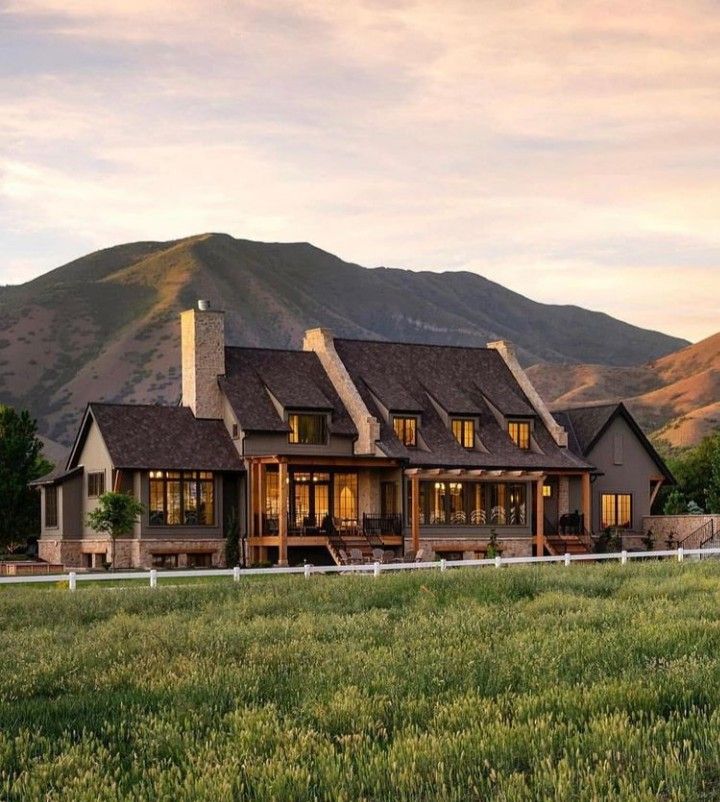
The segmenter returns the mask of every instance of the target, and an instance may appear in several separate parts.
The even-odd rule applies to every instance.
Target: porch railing
[[[386,535],[401,535],[403,531],[403,517],[401,513],[382,514],[368,513],[363,513],[362,520],[362,526],[363,534],[367,537]]]

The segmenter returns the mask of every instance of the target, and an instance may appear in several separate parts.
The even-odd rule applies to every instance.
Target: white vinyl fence
[[[671,558],[681,562],[686,558],[720,556],[720,547],[696,549],[685,549],[681,547],[676,550],[663,550],[639,552],[622,552],[602,554],[568,554],[556,556],[530,557],[516,557],[470,560],[442,560],[430,562],[391,563],[387,564],[377,562],[369,564],[334,566],[318,566],[306,565],[297,567],[212,569],[128,571],[93,573],[75,573],[35,576],[12,576],[0,577],[0,584],[57,583],[67,583],[70,590],[75,592],[78,582],[133,580],[149,581],[150,588],[157,588],[159,578],[168,579],[206,577],[232,577],[236,583],[246,576],[272,576],[284,574],[302,574],[307,580],[314,574],[368,574],[376,578],[386,573],[413,570],[438,570],[442,572],[454,568],[489,567],[497,568],[514,565],[561,564],[568,568],[573,562],[615,561],[623,565],[634,559]]]

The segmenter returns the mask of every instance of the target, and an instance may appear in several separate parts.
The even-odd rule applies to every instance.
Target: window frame
[[[417,448],[418,440],[418,432],[419,424],[418,417],[413,415],[392,415],[393,430],[395,435],[406,448]],[[412,428],[412,440],[408,443],[408,428]]]
[[[288,413],[287,420],[290,431],[288,434],[288,442],[291,445],[308,446],[323,446],[328,444],[329,438],[329,431],[327,414],[314,412],[293,411]],[[318,440],[306,441],[300,439],[300,428],[299,424],[301,418],[311,418],[320,421],[322,439]],[[297,420],[295,426],[293,424],[293,419]]]
[[[451,431],[455,439],[461,447],[472,450],[475,446],[475,433],[476,427],[474,418],[455,417],[451,419]],[[468,428],[470,436],[468,444]],[[459,431],[456,431],[456,426],[458,427]]]
[[[634,502],[633,494],[629,492],[600,493],[600,522],[602,530],[609,529],[626,529],[631,530],[633,524]],[[628,498],[628,520],[627,524],[618,523],[620,507],[619,499]],[[606,498],[612,498],[615,523],[610,523],[606,522],[605,503]]]
[[[162,470],[156,469],[148,472],[148,526],[155,528],[217,528],[217,500],[216,473],[209,471],[184,471]],[[186,522],[186,513],[194,511],[197,516],[200,499],[205,495],[200,491],[204,487],[206,491],[209,485],[212,489],[211,504],[206,506],[206,521],[202,523],[198,522],[190,523]],[[169,502],[168,497],[168,486],[171,482],[179,484],[178,507],[179,522],[175,523],[168,523]],[[162,486],[163,522],[157,522],[153,520],[153,484],[158,484]],[[194,484],[195,491],[194,495],[196,506],[194,510],[186,506],[185,501],[186,485]],[[211,520],[207,520],[208,510],[211,515]]]
[[[521,450],[526,451],[530,450],[532,434],[532,422],[528,420],[513,419],[509,419],[507,423],[507,433],[513,443]],[[523,445],[524,440],[519,433],[526,428],[527,430],[527,440],[525,445]],[[513,436],[512,431],[513,427],[517,427],[517,437]]]
[[[104,470],[87,471],[87,498],[100,498],[106,491],[106,471]],[[101,485],[101,488],[96,487],[97,484]]]
[[[44,522],[45,528],[54,529],[59,528],[59,494],[57,485],[48,485],[45,487],[44,510]],[[51,505],[49,503],[49,498],[53,499],[52,509],[53,515],[49,521],[48,510]]]

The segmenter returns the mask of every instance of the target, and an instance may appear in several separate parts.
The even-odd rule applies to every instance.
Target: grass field
[[[0,799],[9,801],[200,800],[326,800],[336,802],[426,800],[720,800],[720,563],[477,569],[384,577],[278,577],[152,589],[81,587],[74,595],[64,590],[10,587],[0,593]]]

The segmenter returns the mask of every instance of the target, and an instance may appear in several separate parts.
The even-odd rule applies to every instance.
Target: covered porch
[[[579,538],[585,534],[585,522],[591,520],[590,474],[586,472],[556,472],[536,470],[453,469],[433,468],[406,468],[409,547],[415,552],[430,545],[433,551],[483,551],[492,536],[524,552],[537,554],[552,553],[562,544],[557,541],[567,536]],[[576,499],[579,505],[575,508],[571,506]]]
[[[366,551],[376,548],[401,548],[403,543],[403,518],[401,504],[402,475],[398,463],[390,459],[341,457],[329,458],[285,455],[248,458],[247,515],[248,562],[273,561],[286,566],[294,548],[299,556],[302,550],[325,549],[337,562],[339,550],[354,548]]]

